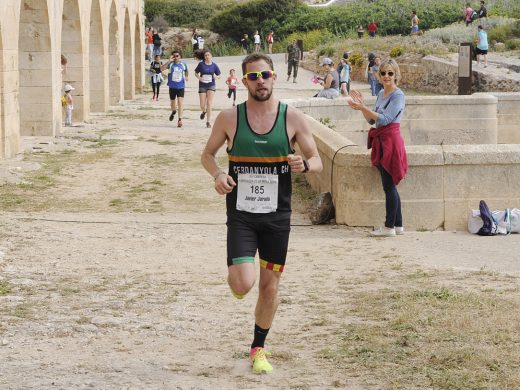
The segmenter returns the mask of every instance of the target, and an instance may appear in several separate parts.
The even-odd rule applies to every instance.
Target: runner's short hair
[[[270,69],[274,71],[274,67],[272,59],[268,56],[262,53],[252,53],[245,57],[242,63],[242,71],[245,75],[246,71],[247,64],[257,62],[261,60],[265,61],[268,65],[269,65]]]

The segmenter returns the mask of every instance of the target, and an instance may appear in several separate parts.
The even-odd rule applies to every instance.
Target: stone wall
[[[466,230],[468,214],[471,209],[478,209],[479,200],[485,199],[491,209],[502,209],[520,206],[520,145],[426,145],[426,146],[407,146],[409,169],[407,176],[399,185],[405,227],[410,230],[425,229]],[[322,174],[306,174],[309,183],[318,192],[331,191],[336,211],[336,223],[352,226],[378,226],[384,221],[385,203],[379,172],[370,164],[370,153],[365,147],[361,147],[313,119],[308,117],[324,166]]]
[[[406,98],[406,108],[401,123],[401,132],[407,145],[490,144],[496,144],[498,139],[497,131],[498,127],[498,98],[489,94],[480,94],[469,96],[410,96]],[[337,132],[359,145],[365,145],[369,126],[361,113],[347,107],[346,98],[330,99],[315,98],[288,101],[315,119],[329,119]],[[514,97],[510,96],[508,101],[501,98],[501,106],[513,108]],[[501,131],[513,132],[513,129],[504,124],[500,126]],[[372,106],[376,97],[366,97],[367,105]],[[502,113],[503,120],[510,120],[515,117],[513,113],[506,116]],[[505,136],[500,134],[500,139],[513,139],[511,135]],[[516,103],[520,102],[520,94],[516,94]]]
[[[406,227],[413,229],[424,228],[429,229],[466,230],[468,210],[478,208],[479,201],[484,198],[493,210],[509,207],[520,207],[520,143],[503,145],[495,143],[506,140],[512,142],[520,138],[520,115],[518,111],[520,94],[495,93],[466,96],[415,96],[407,99],[408,116],[403,122],[403,134],[406,141],[409,166],[409,172],[399,186]],[[309,98],[285,101],[310,115],[308,119],[323,161],[324,169],[320,175],[308,174],[307,178],[312,187],[319,192],[331,191],[336,209],[336,222],[353,226],[378,226],[384,219],[385,201],[378,171],[370,164],[370,152],[365,148],[367,123],[359,112],[346,108],[345,98],[334,99]],[[337,127],[334,131],[313,118],[329,118]],[[466,142],[466,146],[437,142],[443,137],[451,137],[452,142]],[[479,131],[473,131],[479,123],[484,124]],[[420,145],[424,141],[435,141],[428,145]],[[485,142],[474,144],[477,139]]]

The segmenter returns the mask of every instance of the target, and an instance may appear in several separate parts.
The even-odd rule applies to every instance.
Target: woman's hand
[[[350,99],[348,101],[348,105],[352,108],[356,110],[361,110],[364,106],[364,100],[363,96],[360,91],[356,90],[351,90],[349,94]]]

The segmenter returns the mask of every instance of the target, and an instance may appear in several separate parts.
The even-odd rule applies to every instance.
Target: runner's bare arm
[[[222,112],[218,115],[212,128],[211,134],[201,155],[201,162],[206,171],[212,175],[215,181],[215,189],[219,194],[223,195],[231,192],[236,185],[234,181],[217,163],[216,155],[220,149],[230,138],[226,130],[227,129],[235,129],[236,123],[236,112],[233,108]]]
[[[322,162],[307,119],[303,113],[295,108],[288,106],[287,117],[289,135],[293,141],[297,143],[304,157],[297,155],[289,155],[288,163],[291,167],[291,172],[310,172],[319,173],[323,170]],[[307,167],[305,166],[304,159],[306,159]]]

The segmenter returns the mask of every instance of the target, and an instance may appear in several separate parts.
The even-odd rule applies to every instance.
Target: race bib
[[[211,83],[213,80],[213,76],[210,74],[205,74],[203,75],[202,76],[202,83]]]
[[[173,73],[172,76],[172,81],[175,82],[181,82],[183,78],[183,74],[182,70],[177,68]]]
[[[244,211],[252,213],[268,213],[277,211],[278,191],[278,176],[270,174],[239,174],[238,177],[237,200],[236,209],[240,211]]]
[[[237,81],[236,79],[232,79],[230,82],[231,87],[232,86],[236,86],[237,85]]]

